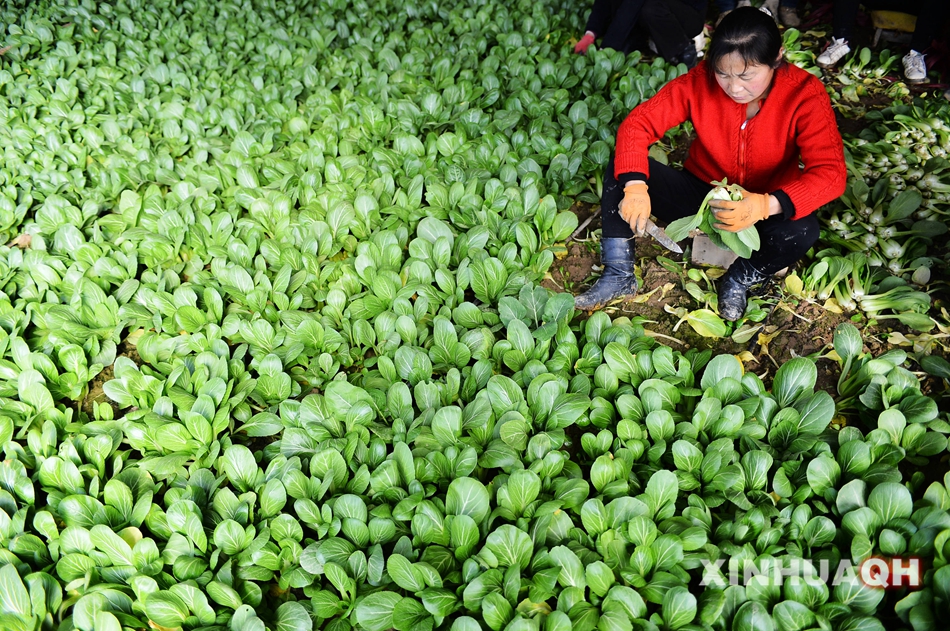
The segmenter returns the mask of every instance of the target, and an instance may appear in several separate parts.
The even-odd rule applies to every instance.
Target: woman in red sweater
[[[667,84],[652,98],[635,108],[619,127],[615,155],[607,165],[601,202],[603,225],[601,247],[602,276],[590,290],[575,299],[578,309],[595,310],[615,299],[635,294],[633,234],[642,235],[651,213],[664,222],[695,214],[714,181],[725,179],[746,189],[743,201],[711,201],[720,228],[735,232],[756,224],[762,246],[748,259],[738,259],[721,279],[717,298],[721,317],[734,322],[744,315],[749,288],[799,260],[817,240],[820,232],[815,210],[843,194],[847,180],[843,144],[827,94],[820,80],[783,60],[782,39],[772,18],[749,6],[732,11],[720,24],[713,37],[705,62]],[[689,119],[696,133],[682,172],[648,158],[648,147],[672,128]]]

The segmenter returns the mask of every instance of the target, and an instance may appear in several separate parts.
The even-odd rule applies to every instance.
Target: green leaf
[[[0,567],[0,612],[16,616],[25,621],[32,619],[33,611],[29,595],[13,564],[7,564]]]
[[[726,603],[726,595],[724,591],[707,586],[703,591],[699,598],[698,609],[699,607],[699,619],[702,624],[711,625],[715,623],[721,616]]]
[[[853,536],[857,536],[862,535],[869,538],[875,537],[878,530],[883,523],[880,516],[872,509],[868,507],[861,507],[850,511],[842,517],[842,527]]]
[[[514,614],[513,608],[504,597],[498,592],[491,592],[484,597],[481,607],[483,618],[486,624],[495,631],[499,631],[506,626],[512,618]]]
[[[687,237],[692,230],[699,228],[703,218],[701,214],[696,214],[681,218],[673,221],[668,224],[665,230],[668,236],[674,241],[681,241]]]
[[[797,400],[794,407],[800,414],[797,424],[798,436],[803,437],[820,435],[828,426],[834,416],[835,404],[830,394],[824,391],[820,391],[809,394],[806,390]]]
[[[460,515],[452,518],[450,526],[450,543],[452,548],[454,548],[456,557],[460,559],[468,558],[474,550],[480,539],[480,535],[477,525],[473,519],[467,515]]]
[[[162,627],[174,629],[182,626],[189,615],[188,607],[182,599],[168,591],[157,591],[148,595],[145,601],[145,612],[149,620]]]
[[[801,631],[812,627],[815,623],[815,616],[813,612],[803,604],[790,600],[785,600],[775,605],[772,612],[773,616],[779,627],[780,631]]]
[[[313,631],[313,621],[305,608],[301,603],[291,601],[284,603],[277,608],[277,622],[276,631]]]
[[[42,414],[54,408],[54,401],[46,385],[46,382],[43,376],[39,371],[31,369],[27,369],[20,372],[17,382],[17,392],[20,400],[32,406],[37,415]]]
[[[675,466],[682,471],[691,472],[698,471],[703,459],[703,454],[701,450],[690,442],[685,440],[677,440],[673,445],[672,449]]]
[[[665,470],[660,470],[653,474],[647,484],[645,495],[649,501],[653,508],[654,512],[657,511],[666,504],[675,501],[679,490],[679,484],[675,474],[673,472]]]
[[[781,408],[793,405],[802,395],[812,392],[817,381],[817,368],[812,360],[798,356],[786,362],[779,367],[773,382],[773,392]]]
[[[393,627],[393,615],[396,605],[404,598],[400,595],[390,591],[374,592],[362,599],[356,607],[355,612],[356,622],[367,631],[384,631]]]
[[[733,619],[732,626],[733,631],[775,631],[775,623],[772,617],[764,606],[757,602],[750,601],[745,603],[737,610]]]
[[[662,611],[662,616],[668,627],[673,630],[678,629],[692,622],[696,614],[697,606],[697,599],[684,587],[673,587],[663,596]]]
[[[96,614],[95,623],[95,627],[96,631],[121,631],[122,627],[119,621],[113,613],[105,611],[101,611]]]
[[[565,393],[560,395],[556,398],[548,416],[546,426],[547,430],[559,429],[571,426],[578,422],[589,408],[591,403],[589,397],[576,393]]]
[[[592,592],[602,597],[606,596],[609,590],[616,580],[612,569],[607,565],[600,561],[596,561],[585,568],[586,581]]]
[[[211,581],[205,588],[209,597],[216,603],[235,610],[241,607],[243,603],[239,594],[234,588],[220,581]]]
[[[822,516],[817,516],[808,521],[802,533],[802,538],[805,544],[810,547],[819,547],[832,542],[837,534],[837,529],[834,523],[826,517]]]
[[[865,584],[862,580],[859,571],[844,575],[834,588],[834,597],[836,601],[850,606],[854,611],[868,615],[873,615],[885,594],[885,590]]]
[[[420,573],[414,568],[412,563],[402,555],[395,553],[388,557],[386,565],[387,572],[392,580],[400,587],[412,593],[418,592],[425,588],[424,582]]]
[[[860,440],[854,440],[846,443],[840,447],[836,457],[844,472],[853,475],[859,475],[864,473],[872,464],[872,457],[870,445]],[[843,490],[842,488],[839,492],[839,497]]]
[[[230,556],[235,556],[241,552],[249,542],[246,538],[245,530],[240,524],[235,521],[230,519],[226,519],[219,523],[215,528],[213,538],[215,545],[219,548],[226,554]]]
[[[482,628],[476,620],[468,616],[461,616],[454,619],[450,631],[482,631]]]
[[[521,515],[527,506],[537,498],[542,488],[541,478],[533,471],[525,469],[514,472],[510,475],[505,486],[505,494],[508,499],[510,509],[517,515]]]
[[[814,493],[820,496],[827,490],[836,487],[840,474],[840,468],[837,462],[825,455],[823,455],[810,461],[807,467],[807,480]]]
[[[126,541],[112,531],[109,527],[102,525],[96,525],[90,529],[90,540],[97,548],[107,554],[113,565],[134,565],[132,549]]]
[[[725,323],[719,315],[708,309],[700,309],[690,312],[685,316],[686,322],[700,335],[704,337],[715,338],[720,338],[727,335],[728,329]]]
[[[647,610],[646,605],[638,592],[628,586],[620,585],[614,585],[609,591],[602,604],[603,611],[613,610],[622,611],[633,621],[646,617]]]
[[[498,559],[499,565],[503,566],[520,567],[522,571],[528,568],[533,552],[533,544],[530,537],[523,531],[513,526],[505,524],[499,527],[487,536],[485,545]]]
[[[258,478],[259,470],[253,455],[248,448],[241,445],[233,445],[225,451],[223,458],[224,471],[239,490],[244,491],[252,490]]]
[[[868,499],[868,507],[872,509],[880,516],[882,523],[887,524],[893,519],[905,519],[910,517],[913,511],[913,499],[911,493],[903,484],[888,482],[877,485],[872,490]]]
[[[565,546],[557,546],[548,551],[552,562],[557,566],[561,568],[558,579],[562,586],[582,588],[586,587],[586,576],[583,565],[577,555],[571,550]]]
[[[446,589],[440,588],[428,588],[418,594],[422,602],[424,607],[432,616],[441,617],[445,617],[451,614],[457,608],[458,600],[454,593]]]
[[[910,187],[897,194],[888,206],[885,218],[886,224],[891,224],[902,219],[910,217],[919,207],[922,201],[921,193],[915,187]]]
[[[579,100],[574,102],[569,111],[568,116],[571,123],[575,125],[579,123],[587,124],[589,116],[587,103],[583,100]]]
[[[838,325],[835,330],[833,336],[833,346],[836,352],[844,362],[853,361],[861,352],[863,345],[863,341],[860,334],[855,326],[846,322]]]
[[[67,526],[75,526],[83,528],[91,528],[98,524],[105,523],[108,519],[103,505],[96,499],[86,495],[71,495],[62,500],[59,505],[59,511],[60,515]]]
[[[839,490],[836,499],[836,505],[839,515],[844,515],[853,510],[866,506],[865,498],[867,491],[867,485],[862,479],[855,479],[842,486]]]
[[[490,511],[490,497],[488,491],[482,483],[472,478],[465,477],[455,479],[450,484],[446,496],[446,513],[450,515],[468,515],[477,523],[482,522],[488,515]]]
[[[701,384],[703,390],[713,387],[724,379],[731,378],[740,381],[743,374],[743,368],[741,363],[735,355],[722,354],[715,357],[708,363],[704,369]]]

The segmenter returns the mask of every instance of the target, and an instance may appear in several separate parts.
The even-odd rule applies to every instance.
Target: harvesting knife
[[[670,251],[681,254],[683,252],[680,246],[669,237],[664,230],[656,225],[653,221],[648,219],[646,223],[646,227],[645,232],[649,234],[657,240],[662,245]]]

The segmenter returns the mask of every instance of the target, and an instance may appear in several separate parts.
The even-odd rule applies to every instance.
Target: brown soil
[[[90,382],[88,391],[81,404],[81,411],[93,419],[94,415],[94,403],[108,403],[113,406],[114,413],[119,413],[115,405],[105,394],[102,387],[105,382],[110,381],[113,377],[113,366],[107,366]]]
[[[94,418],[94,403],[107,403],[113,407],[113,416],[116,420],[124,415],[118,406],[104,393],[103,384],[113,379],[114,375],[113,366],[106,366],[90,383],[88,391],[80,406],[81,411],[90,417]],[[138,365],[143,363],[134,345],[126,339],[117,348],[117,356],[126,356]]]

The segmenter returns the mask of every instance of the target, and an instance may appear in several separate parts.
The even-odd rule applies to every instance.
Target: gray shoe
[[[780,22],[787,27],[797,28],[801,25],[801,21],[794,7],[780,6],[778,10],[778,14]]]
[[[902,62],[905,78],[908,83],[915,84],[923,83],[927,81],[927,68],[924,55],[912,49],[909,53],[902,58]]]

